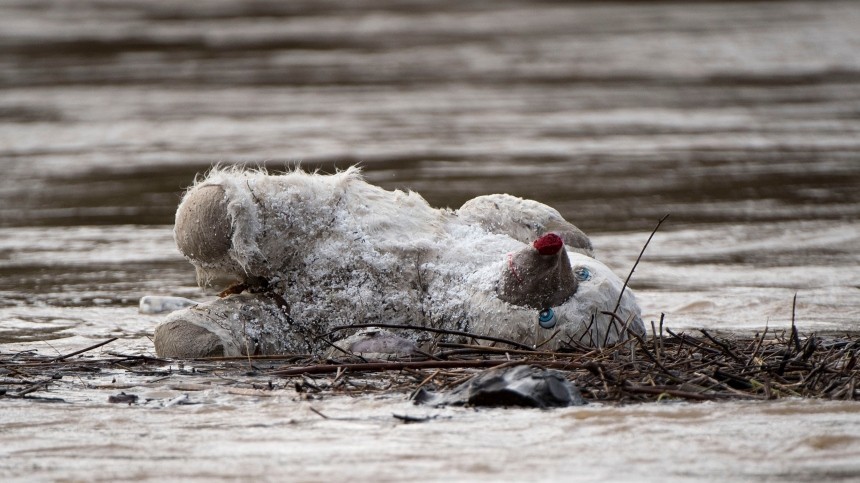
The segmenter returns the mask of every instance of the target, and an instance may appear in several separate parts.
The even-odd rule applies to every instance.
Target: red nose
[[[561,250],[564,245],[562,238],[553,233],[548,233],[533,242],[533,246],[542,255],[555,255]]]

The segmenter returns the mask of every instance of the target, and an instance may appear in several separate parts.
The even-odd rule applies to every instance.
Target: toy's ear
[[[508,255],[508,262],[502,271],[498,292],[499,298],[515,305],[527,306],[539,310],[561,305],[577,291],[577,282],[561,237],[554,233],[549,233],[536,240],[531,246],[527,246],[517,252]]]
[[[565,245],[577,252],[593,258],[593,247],[591,242],[587,235],[575,226],[563,220],[559,221],[553,220],[548,222],[545,227],[546,231],[559,235],[563,240]]]
[[[493,194],[476,197],[463,204],[457,212],[458,217],[467,223],[478,226],[491,233],[504,234],[523,243],[528,243],[548,233],[553,233],[561,237],[565,244],[573,251],[592,257],[593,253],[592,245],[588,237],[578,228],[564,219],[558,211],[542,203],[505,194]]]
[[[179,250],[190,260],[203,263],[213,263],[223,259],[228,253],[231,247],[232,228],[229,215],[225,190],[220,185],[198,185],[186,194],[177,211],[174,232],[174,236]]]

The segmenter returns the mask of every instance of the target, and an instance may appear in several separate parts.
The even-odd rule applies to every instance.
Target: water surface
[[[541,2],[416,3],[368,0],[360,2],[208,2],[204,5],[117,1],[4,1],[0,15],[0,352],[66,353],[111,337],[121,338],[103,351],[152,354],[151,332],[159,318],[137,314],[137,299],[149,293],[211,298],[195,286],[193,270],[174,249],[170,223],[182,189],[215,163],[242,163],[276,170],[298,165],[328,171],[360,162],[368,180],[388,189],[416,189],[434,205],[454,207],[479,194],[506,192],[547,202],[592,236],[599,258],[625,276],[658,219],[669,212],[632,279],[647,322],[661,318],[673,329],[779,330],[795,319],[802,333],[857,333],[860,311],[860,41],[860,6],[853,2]],[[91,478],[96,467],[104,479],[331,478],[425,479],[626,479],[647,474],[661,480],[694,478],[806,480],[860,477],[857,410],[849,403],[792,402],[776,404],[677,405],[556,411],[441,411],[445,417],[419,426],[399,425],[388,414],[412,409],[398,397],[337,398],[321,404],[324,412],[355,415],[355,421],[321,420],[285,386],[275,396],[235,395],[216,388],[191,394],[200,405],[156,409],[180,393],[163,382],[137,382],[128,390],[152,393],[152,403],[119,408],[103,402],[118,389],[96,380],[63,383],[53,390],[72,405],[0,401],[0,477],[23,479]]]

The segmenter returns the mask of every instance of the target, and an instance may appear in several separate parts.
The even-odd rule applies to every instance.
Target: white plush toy
[[[453,330],[555,350],[573,346],[604,346],[628,339],[628,331],[644,334],[639,308],[631,291],[625,289],[616,319],[602,312],[614,310],[624,284],[604,265],[593,258],[589,239],[555,210],[543,204],[506,195],[476,197],[456,211],[431,208],[419,194],[385,190],[364,182],[357,167],[332,175],[309,174],[298,170],[280,175],[235,169],[216,169],[186,192],[176,214],[175,238],[179,249],[196,268],[200,284],[228,288],[221,299],[172,312],[154,331],[158,356],[182,358],[254,354],[348,352],[410,352],[439,338],[466,341],[468,337],[399,329],[367,332],[356,329],[332,331],[335,326],[377,323]]]

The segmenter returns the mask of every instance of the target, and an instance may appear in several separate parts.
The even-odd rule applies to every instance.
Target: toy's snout
[[[508,262],[502,272],[498,294],[501,299],[515,305],[527,306],[539,310],[560,305],[570,298],[577,290],[577,281],[561,237],[554,233],[549,233],[536,240],[533,244],[509,255]]]

